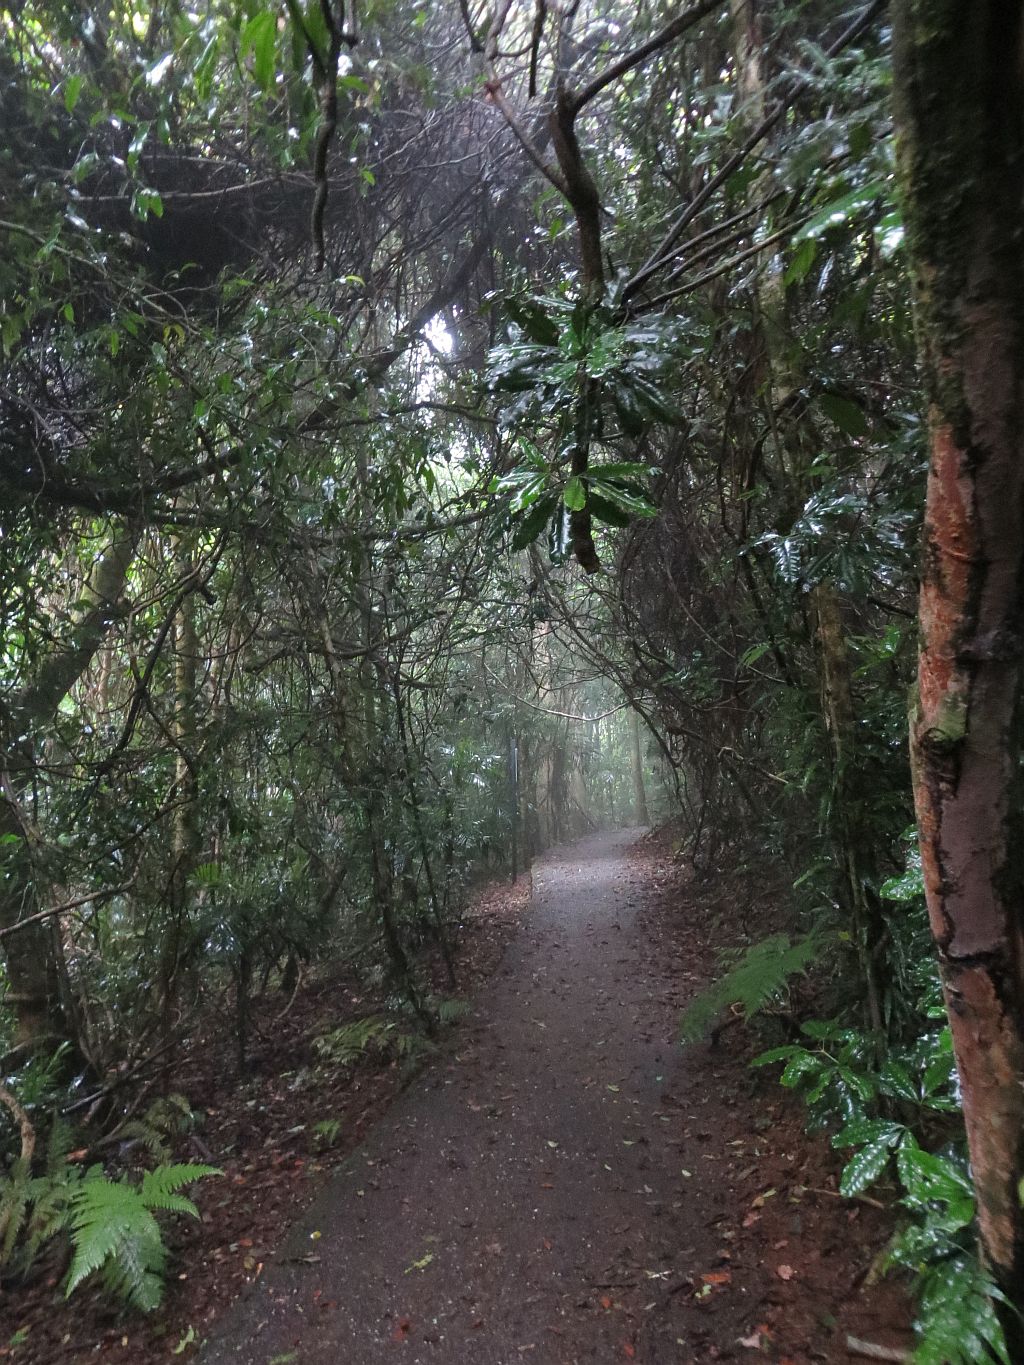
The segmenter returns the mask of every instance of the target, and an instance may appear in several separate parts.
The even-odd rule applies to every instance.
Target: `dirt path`
[[[593,837],[553,853],[535,868],[535,901],[523,930],[449,1052],[414,1083],[343,1166],[282,1246],[273,1265],[217,1326],[201,1358],[205,1365],[374,1365],[378,1362],[567,1365],[579,1361],[687,1362],[751,1355],[737,1340],[771,1307],[773,1291],[792,1292],[753,1254],[748,1277],[722,1268],[736,1252],[723,1248],[723,1223],[738,1226],[749,1198],[734,1173],[751,1154],[723,1126],[736,1100],[736,1078],[716,1081],[705,1053],[682,1054],[675,1044],[679,1008],[665,946],[641,924],[642,874],[627,857],[635,831]],[[834,1341],[832,1351],[785,1359],[847,1359]]]

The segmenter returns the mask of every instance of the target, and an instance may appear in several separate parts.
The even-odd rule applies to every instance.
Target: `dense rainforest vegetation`
[[[1021,573],[1022,5],[850,0],[288,0],[96,6],[21,0],[0,10],[0,782],[0,1096],[6,1173],[0,1191],[0,1269],[12,1287],[57,1238],[70,1239],[69,1290],[94,1273],[142,1310],[159,1302],[165,1251],[154,1211],[189,1212],[180,1190],[210,1169],[171,1162],[157,1140],[147,1173],[102,1164],[112,1135],[154,1130],[175,1109],[174,1066],[205,1003],[230,1001],[232,1064],[244,1076],[253,999],[337,958],[384,985],[407,1026],[433,1034],[459,998],[453,953],[467,884],[596,825],[678,819],[695,877],[764,857],[786,872],[785,930],[728,949],[721,979],[682,1021],[696,1039],[731,1005],[753,1014],[809,972],[815,985],[788,1041],[764,1054],[843,1153],[845,1195],[882,1182],[903,1208],[888,1260],[916,1283],[920,1361],[1021,1360],[1024,1349],[1024,1044],[1019,756]],[[447,994],[420,970],[425,946],[447,962]]]

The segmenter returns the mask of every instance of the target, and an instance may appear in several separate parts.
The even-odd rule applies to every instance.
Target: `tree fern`
[[[696,1042],[707,1034],[720,1014],[730,1006],[739,1005],[746,1019],[756,1013],[781,992],[791,977],[803,971],[820,950],[820,940],[811,936],[793,943],[786,934],[777,934],[750,946],[728,972],[689,1004],[681,1021],[681,1042]]]
[[[74,1253],[66,1287],[67,1297],[90,1275],[99,1272],[107,1289],[137,1309],[148,1312],[159,1306],[163,1293],[166,1250],[154,1210],[199,1215],[194,1203],[178,1192],[183,1186],[210,1175],[220,1174],[215,1168],[199,1165],[168,1165],[146,1173],[139,1187],[106,1178],[99,1166],[92,1168],[72,1195],[69,1221]]]

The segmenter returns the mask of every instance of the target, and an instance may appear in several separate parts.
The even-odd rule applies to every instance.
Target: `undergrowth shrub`
[[[916,1306],[914,1365],[1010,1365],[1006,1342],[994,1307],[1003,1298],[981,1264],[977,1253],[976,1204],[966,1155],[958,1077],[934,957],[920,952],[926,933],[920,858],[911,846],[904,872],[881,886],[883,899],[902,906],[900,921],[893,917],[889,967],[913,1005],[894,1021],[889,1039],[850,1025],[841,1006],[836,1018],[801,1022],[801,1041],[773,1048],[752,1059],[753,1067],[781,1065],[780,1083],[798,1094],[807,1108],[808,1128],[832,1130],[832,1146],[847,1154],[838,1189],[852,1199],[877,1186],[888,1192],[906,1217],[878,1260],[881,1271],[902,1270],[911,1276]],[[695,1042],[731,1007],[747,1018],[784,999],[791,979],[811,964],[822,945],[820,934],[793,941],[780,933],[744,950],[722,977],[688,1006],[681,1023],[682,1042]]]
[[[95,1274],[105,1291],[134,1310],[151,1311],[161,1304],[167,1253],[157,1213],[199,1215],[194,1203],[180,1192],[186,1186],[221,1172],[212,1166],[170,1163],[170,1139],[189,1129],[194,1119],[187,1101],[178,1094],[156,1100],[143,1115],[123,1125],[117,1134],[129,1144],[139,1146],[159,1162],[135,1183],[126,1175],[113,1180],[98,1163],[85,1170],[71,1157],[75,1131],[57,1115],[51,1121],[42,1163],[24,1154],[12,1160],[0,1181],[0,1271],[8,1278],[25,1278],[32,1270],[44,1249],[64,1235],[70,1244],[71,1262],[64,1288],[67,1297]]]

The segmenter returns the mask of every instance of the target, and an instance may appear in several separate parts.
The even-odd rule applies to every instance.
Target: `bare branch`
[[[585,88],[569,100],[574,115],[578,113],[609,85],[674,41],[708,14],[721,8],[721,0],[702,0],[700,2],[671,21],[648,41],[625,55],[592,80]]]

